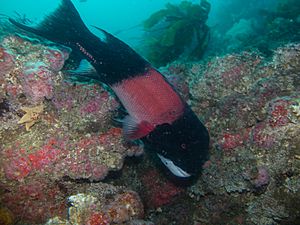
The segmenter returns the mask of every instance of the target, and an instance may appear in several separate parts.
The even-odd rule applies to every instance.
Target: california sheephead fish
[[[169,171],[178,178],[186,178],[195,177],[201,170],[203,163],[208,159],[209,137],[208,131],[195,114],[163,76],[144,59],[126,44],[107,32],[97,27],[101,35],[97,36],[90,32],[82,20],[76,9],[70,0],[61,0],[60,5],[38,25],[34,26],[28,26],[10,18],[11,23],[25,30],[71,48],[81,53],[83,59],[77,71],[72,73],[76,75],[91,78],[104,83],[110,87],[115,93],[129,114],[123,121],[123,129],[125,137],[130,140],[141,139],[147,149],[155,151],[157,156]]]

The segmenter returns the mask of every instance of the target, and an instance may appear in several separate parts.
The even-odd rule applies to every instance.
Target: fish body
[[[171,124],[178,118],[181,116],[184,110],[184,103],[178,94],[174,90],[165,80],[163,76],[156,70],[150,67],[144,73],[122,81],[113,85],[112,88],[128,112],[131,118],[125,118],[124,134],[130,139],[137,139],[141,138],[155,129],[156,126],[166,123]],[[141,129],[134,129],[139,128]]]
[[[166,168],[177,177],[184,178],[193,177],[199,173],[204,162],[208,159],[209,139],[208,131],[195,114],[163,76],[146,60],[138,54],[126,44],[107,32],[99,28],[99,35],[97,36],[90,32],[81,19],[79,14],[70,0],[61,0],[60,4],[56,10],[45,18],[41,23],[35,26],[28,26],[18,22],[10,18],[10,21],[17,26],[25,30],[44,37],[52,41],[71,47],[73,51],[77,51],[81,53],[83,59],[91,64],[97,73],[88,73],[89,69],[81,69],[81,76],[89,76],[94,79],[104,83],[110,87],[115,93],[129,114],[124,120],[124,134],[126,138],[131,140],[140,139],[144,142],[145,147],[156,152],[158,157]]]

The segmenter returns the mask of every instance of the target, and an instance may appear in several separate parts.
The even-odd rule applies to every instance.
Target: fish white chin
[[[158,156],[163,163],[175,176],[184,178],[192,176],[190,174],[183,170],[179,167],[174,164],[170,159],[166,158],[163,156],[157,153]]]

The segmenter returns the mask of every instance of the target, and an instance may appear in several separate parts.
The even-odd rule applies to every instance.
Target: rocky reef
[[[90,186],[92,187],[84,190],[85,193],[79,193],[68,198],[69,207],[68,210],[68,218],[64,220],[58,217],[54,217],[45,224],[49,225],[62,224],[68,225],[75,224],[102,225],[117,224],[122,224],[131,220],[130,224],[138,223],[138,219],[142,218],[144,214],[143,205],[137,193],[132,191],[125,191],[124,188],[114,186],[101,183]]]
[[[97,182],[104,179],[110,171],[116,171],[121,169],[126,156],[140,155],[144,152],[141,147],[132,143],[128,143],[123,140],[121,128],[112,127],[112,118],[119,105],[115,98],[98,84],[76,84],[68,80],[61,70],[69,56],[72,50],[43,40],[27,36],[20,31],[16,30],[5,22],[1,21],[6,29],[1,31],[0,54],[0,114],[1,118],[0,137],[1,141],[0,162],[1,191],[0,193],[1,205],[12,214],[7,214],[3,209],[3,215],[13,215],[13,221],[23,221],[20,223],[39,224],[54,216],[63,216],[67,210],[65,187],[59,183],[64,180],[71,180],[77,182],[86,180],[86,183]],[[7,221],[1,213],[0,221]],[[141,204],[136,206],[140,210],[144,209]],[[70,194],[76,194],[77,187]],[[143,214],[139,213],[137,219]],[[135,194],[129,194],[136,198]],[[118,199],[114,204],[118,205]],[[128,215],[127,220],[132,218]]]
[[[211,138],[210,159],[204,165],[202,174],[195,183],[188,187],[181,187],[167,179],[148,153],[137,159],[129,156],[140,156],[143,152],[142,146],[124,141],[120,128],[113,126],[112,118],[119,114],[119,103],[106,89],[97,83],[76,83],[68,79],[67,71],[74,68],[75,60],[70,58],[71,50],[15,29],[1,19],[0,34],[0,173],[0,224],[83,224],[130,224],[134,225],[149,224],[165,225],[212,224],[297,224],[300,220],[299,196],[300,190],[300,45],[296,43],[281,46],[273,51],[273,56],[266,58],[258,52],[245,52],[210,58],[206,61],[185,63],[180,61],[173,62],[160,70],[191,106],[209,130]]]
[[[179,62],[169,65],[168,70],[180,76],[184,76],[189,84],[191,95],[191,104],[208,128],[211,136],[211,158],[204,166],[202,175],[195,184],[188,189],[189,195],[197,200],[199,205],[203,210],[195,212],[194,216],[199,219],[199,224],[220,224],[220,221],[227,221],[226,224],[294,224],[299,222],[300,209],[296,203],[299,198],[299,152],[300,122],[299,118],[300,80],[299,76],[300,62],[300,44],[289,44],[275,50],[272,58],[266,59],[256,52],[246,52],[213,58],[205,63],[201,62],[187,63],[183,64]]]

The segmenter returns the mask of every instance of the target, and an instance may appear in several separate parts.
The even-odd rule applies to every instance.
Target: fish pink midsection
[[[167,123],[171,124],[175,120],[183,113],[184,105],[180,97],[168,83],[159,72],[151,68],[144,74],[128,79],[122,81],[122,82],[112,86],[112,88],[128,112],[137,122],[146,121],[150,123],[154,126],[160,124]]]

